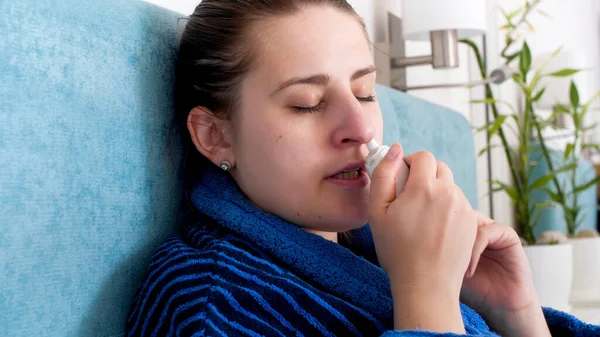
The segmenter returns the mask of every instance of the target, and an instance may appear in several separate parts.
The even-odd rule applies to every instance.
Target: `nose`
[[[340,104],[336,110],[336,126],[332,135],[332,142],[337,147],[357,147],[368,142],[374,138],[375,134],[375,130],[373,118],[369,112],[365,110],[360,102],[355,98],[353,94],[349,94],[350,97],[344,99],[344,104]]]

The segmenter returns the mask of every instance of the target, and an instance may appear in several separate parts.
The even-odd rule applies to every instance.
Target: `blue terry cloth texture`
[[[389,280],[384,272],[378,265],[368,225],[354,231],[338,244],[306,231],[273,215],[262,211],[246,198],[228,174],[211,168],[196,186],[191,195],[192,203],[202,214],[186,228],[181,235],[172,236],[156,252],[149,266],[146,277],[131,306],[126,329],[126,336],[404,336],[456,336],[456,334],[421,331],[393,331],[393,306]],[[583,323],[571,315],[544,307],[544,313],[554,336],[600,336],[600,327]],[[467,336],[497,336],[474,310],[461,303],[461,310]]]

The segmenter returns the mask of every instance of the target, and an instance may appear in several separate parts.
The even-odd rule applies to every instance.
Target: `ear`
[[[224,160],[229,161],[234,167],[235,163],[231,139],[231,125],[230,121],[218,117],[210,110],[204,107],[194,107],[188,115],[187,124],[188,131],[190,132],[191,138],[197,150],[217,166]]]

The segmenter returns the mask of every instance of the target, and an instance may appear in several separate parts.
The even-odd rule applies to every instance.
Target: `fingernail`
[[[385,157],[388,160],[392,160],[396,158],[400,153],[400,147],[398,146],[392,145],[391,147],[386,154]]]

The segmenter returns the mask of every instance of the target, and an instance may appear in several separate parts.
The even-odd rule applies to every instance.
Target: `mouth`
[[[346,179],[344,180],[357,179],[365,169],[360,168],[356,168],[356,169],[343,170],[338,173],[331,176],[331,178],[336,179]]]
[[[338,179],[355,179],[359,177],[362,173],[366,173],[365,161],[358,161],[349,163],[343,167],[333,174],[328,177]]]
[[[369,179],[366,170],[364,160],[363,161],[350,163],[331,175],[326,178],[326,181],[347,189],[357,189],[355,188],[361,189],[367,186],[369,182]]]

